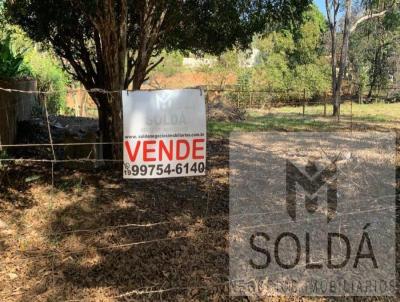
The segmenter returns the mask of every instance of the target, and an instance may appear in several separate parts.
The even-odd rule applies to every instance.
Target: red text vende
[[[140,160],[144,162],[173,161],[200,160],[205,160],[205,138],[195,138],[187,139],[181,138],[183,139],[157,139],[159,140],[152,139],[126,140],[124,143],[124,147],[131,162],[136,162]]]

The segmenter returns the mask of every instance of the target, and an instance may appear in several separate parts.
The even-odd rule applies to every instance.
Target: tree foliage
[[[11,36],[7,35],[0,40],[0,78],[9,79],[14,79],[29,76],[30,72],[28,68],[24,62],[24,52],[16,50],[14,46],[12,45]]]
[[[340,108],[342,89],[342,84],[347,72],[350,46],[350,37],[359,27],[365,23],[369,23],[396,14],[399,10],[399,0],[363,0],[359,1],[347,0],[342,1],[334,0],[325,0],[328,21],[330,32],[331,68],[332,72],[333,115],[340,115]],[[365,79],[365,70],[360,67],[360,79]],[[344,9],[344,17],[342,12]]]
[[[235,45],[244,49],[251,41],[254,33],[262,31],[270,23],[288,23],[300,15],[310,0],[146,0],[57,0],[6,0],[7,15],[10,21],[21,26],[34,41],[44,42],[52,46],[56,54],[62,59],[65,69],[88,89],[98,88],[113,91],[125,89],[132,83],[134,89],[139,89],[149,74],[163,59],[153,61],[164,50],[179,50],[197,53],[206,53],[219,54]],[[91,94],[99,109],[99,124],[104,140],[120,142],[122,138],[121,116],[122,104],[120,96],[113,94],[102,94],[95,92]],[[113,151],[114,157],[121,157],[121,148],[116,146]],[[106,157],[110,157],[111,149],[104,152]]]
[[[18,26],[14,26],[8,23],[3,13],[2,1],[0,1],[0,22],[1,26],[0,33],[0,48],[2,49],[0,57],[0,66],[2,77],[16,78],[33,78],[37,80],[37,87],[39,91],[56,91],[47,95],[46,100],[50,114],[63,113],[65,109],[67,86],[71,80],[63,70],[58,61],[50,51],[33,42]]]
[[[399,57],[400,53],[400,49],[399,45],[400,39],[400,10],[394,10],[387,13],[384,17],[371,20],[360,25],[351,37],[349,58],[350,60],[350,70],[357,86],[360,98],[368,86],[368,98],[371,98],[373,91],[387,88],[396,71],[393,69],[397,66],[391,62],[393,58]]]
[[[25,55],[25,61],[29,67],[33,76],[37,79],[38,87],[39,91],[52,91],[52,93],[48,93],[45,97],[50,114],[64,114],[66,111],[66,101],[68,86],[71,82],[70,78],[63,70],[56,59],[49,52],[41,52],[32,47]]]
[[[164,0],[160,1],[106,0],[61,0],[55,3],[51,0],[7,1],[8,15],[11,21],[20,25],[33,40],[51,44],[58,55],[71,63],[67,66],[74,76],[89,88],[97,87],[105,88],[109,85],[104,82],[104,60],[101,48],[103,26],[110,25],[110,29],[117,23],[121,23],[126,17],[126,57],[123,61],[127,69],[124,75],[123,89],[135,78],[134,73],[147,73],[150,58],[164,50],[183,50],[195,53],[208,53],[219,54],[233,45],[244,47],[250,43],[254,32],[262,30],[267,22],[277,22],[286,18],[290,19],[301,11],[307,0],[276,1],[272,0],[260,1],[237,0],[191,1]],[[146,77],[142,75],[138,80],[142,82]],[[145,60],[145,67],[141,66]],[[119,67],[125,70],[125,66]]]
[[[306,90],[307,95],[312,96],[320,94],[328,89],[329,85],[329,69],[322,45],[323,34],[326,30],[326,26],[323,15],[314,5],[311,5],[308,10],[303,13],[301,23],[297,28],[283,29],[271,33],[255,42],[255,47],[261,50],[262,58],[262,64],[254,69],[252,78],[253,88],[260,90],[269,90],[285,92],[289,91],[293,91],[298,93]]]
[[[183,70],[183,62],[184,56],[181,52],[177,51],[167,52],[168,51],[164,51],[160,54],[160,58],[164,58],[163,60],[154,70],[155,73],[160,73],[166,76],[171,76]]]

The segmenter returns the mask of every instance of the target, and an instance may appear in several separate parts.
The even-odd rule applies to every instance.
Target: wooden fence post
[[[324,95],[324,117],[326,117],[327,109],[327,94],[325,90]]]
[[[351,131],[353,131],[353,100],[351,97]]]
[[[305,117],[305,109],[306,103],[305,105],[306,101],[306,91],[304,88],[303,95],[303,117]]]

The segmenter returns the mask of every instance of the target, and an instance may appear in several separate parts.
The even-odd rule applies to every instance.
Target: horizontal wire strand
[[[125,248],[130,247],[143,245],[161,242],[173,241],[181,239],[196,238],[198,236],[218,234],[228,234],[230,230],[221,230],[219,231],[201,232],[197,232],[197,233],[179,236],[154,239],[145,241],[141,241],[122,244],[117,244],[101,247],[94,248],[97,251],[111,249]],[[67,255],[74,255],[83,254],[92,251],[91,249],[84,249],[80,251],[51,251],[48,253],[41,253],[37,250],[23,251],[25,250],[17,250],[22,254],[28,254],[35,255],[41,254],[39,258],[43,257],[45,258],[54,256],[60,253]],[[321,218],[305,219],[301,220],[301,219],[294,222],[290,221],[281,222],[277,223],[263,224],[240,228],[236,228],[235,230],[246,230],[257,227],[269,227],[274,226],[295,224],[299,222],[308,222],[311,220],[316,221],[326,219],[326,217]],[[360,210],[351,212],[347,212],[336,216],[337,217],[345,217],[353,215],[361,214],[370,213],[389,210],[396,210],[395,206],[390,207],[365,210]]]

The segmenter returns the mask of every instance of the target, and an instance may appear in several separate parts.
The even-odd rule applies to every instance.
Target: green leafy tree
[[[24,63],[24,53],[26,52],[27,48],[16,47],[13,42],[13,37],[10,28],[5,19],[3,5],[4,5],[3,0],[0,0],[0,78],[15,78],[22,77],[30,75],[30,71]]]
[[[227,51],[216,57],[210,55],[204,56],[204,59],[209,60],[210,64],[206,64],[198,68],[198,70],[212,76],[213,78],[213,84],[219,87],[219,89],[223,89],[224,86],[227,85],[228,80],[231,76],[235,76],[235,75],[239,77],[242,72],[242,68],[240,68],[239,63],[240,57],[242,53],[237,49],[233,49]]]
[[[324,50],[322,41],[324,33],[327,31],[327,27],[325,19],[319,9],[313,4],[309,9],[304,12],[302,16],[302,22],[299,27],[294,29],[293,37],[296,47],[295,47],[291,56],[291,60],[296,64],[305,64],[314,63],[324,54]]]
[[[262,64],[254,68],[253,79],[253,87],[259,90],[268,90],[292,94],[296,97],[305,90],[309,96],[317,95],[327,90],[329,86],[329,66],[322,47],[322,42],[323,36],[327,28],[322,13],[312,4],[302,15],[301,23],[294,27],[284,28],[273,32],[262,38],[258,38],[254,44],[261,52],[262,60]]]
[[[49,113],[54,114],[64,114],[66,111],[66,99],[68,86],[71,81],[70,77],[66,74],[56,59],[49,52],[41,52],[33,47],[26,54],[24,60],[31,70],[31,74],[37,79],[39,91],[47,92],[51,91],[53,93],[46,94],[44,97],[48,107]]]
[[[132,82],[133,89],[139,89],[149,74],[162,60],[153,61],[154,57],[158,57],[163,50],[181,50],[196,53],[206,53],[219,54],[234,45],[245,47],[250,43],[255,32],[261,32],[267,24],[279,23],[287,23],[301,15],[305,6],[309,4],[309,0],[206,0],[193,0],[187,1],[171,0],[60,0],[55,2],[51,0],[6,0],[7,15],[10,21],[21,26],[34,41],[45,42],[52,46],[56,54],[63,59],[66,70],[85,86],[87,90],[100,89],[115,91],[127,88]],[[92,92],[91,95],[99,110],[99,124],[104,141],[122,142],[122,103],[120,94],[108,94]],[[122,154],[120,146],[115,146],[113,150],[109,148],[104,150],[105,157],[120,158]]]
[[[392,57],[398,57],[400,54],[400,49],[399,45],[400,39],[400,11],[394,11],[386,14],[384,17],[375,19],[365,23],[361,24],[351,37],[349,54],[350,64],[350,71],[352,72],[359,90],[360,98],[368,85],[368,100],[372,97],[373,91],[387,88],[390,79],[390,75],[394,74],[393,66],[390,61]]]
[[[39,44],[35,44],[19,27],[9,24],[4,15],[3,4],[0,0],[0,42],[1,48],[0,69],[3,69],[2,76],[10,78],[11,77],[28,77],[37,79],[38,91],[55,91],[46,95],[46,101],[48,105],[48,109],[51,114],[64,113],[66,102],[67,86],[71,79],[63,70],[58,60],[46,49],[41,48]]]
[[[160,56],[159,59],[164,58],[163,61],[153,70],[157,73],[160,73],[166,76],[171,76],[177,73],[183,69],[183,61],[184,57],[182,53],[178,51],[169,52],[163,51]]]
[[[328,22],[330,33],[331,66],[332,74],[333,111],[333,115],[340,115],[340,109],[342,84],[345,76],[348,65],[350,37],[356,30],[359,26],[367,22],[390,15],[399,10],[399,0],[365,0],[360,1],[346,0],[341,1],[337,0],[325,0]],[[361,16],[354,16],[354,8],[361,10]],[[343,23],[341,21],[341,16],[340,12],[344,9]],[[342,25],[340,30],[341,23]]]

